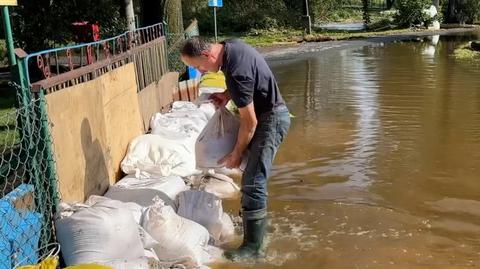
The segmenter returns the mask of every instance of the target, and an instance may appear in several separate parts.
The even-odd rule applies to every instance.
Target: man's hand
[[[221,165],[224,164],[226,168],[232,169],[237,168],[239,167],[242,161],[242,155],[238,153],[234,150],[229,154],[225,156],[217,162]]]
[[[212,101],[216,108],[223,107],[227,104],[230,98],[230,97],[227,91],[220,93],[214,93],[210,95],[209,99],[212,100]]]

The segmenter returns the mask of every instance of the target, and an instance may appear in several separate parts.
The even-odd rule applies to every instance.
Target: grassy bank
[[[337,31],[315,31],[310,35],[305,35],[302,31],[290,29],[283,29],[279,30],[260,30],[247,33],[235,33],[219,36],[220,40],[230,38],[238,38],[251,45],[256,47],[260,47],[285,44],[293,44],[303,42],[311,42],[334,41],[347,40],[380,36],[385,36],[399,34],[414,31],[411,29],[400,29],[381,31],[365,31],[359,32]]]
[[[19,137],[18,131],[16,129],[16,118],[14,104],[15,106],[15,93],[11,90],[7,88],[0,89],[0,149],[4,150],[3,146],[11,146],[18,141]]]
[[[480,63],[480,51],[473,50],[470,46],[471,45],[464,45],[454,51],[454,57],[458,60],[467,61],[475,63]]]

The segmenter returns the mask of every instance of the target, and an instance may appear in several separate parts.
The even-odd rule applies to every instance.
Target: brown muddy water
[[[480,65],[452,58],[453,50],[459,45],[479,35],[442,36],[437,44],[436,38],[428,37],[417,40],[384,44],[380,43],[362,47],[337,49],[270,62],[291,112],[295,115],[289,135],[278,153],[269,183],[269,228],[266,260],[255,264],[229,263],[217,264],[213,268],[480,268]],[[224,201],[224,206],[231,214],[238,210],[239,201]]]

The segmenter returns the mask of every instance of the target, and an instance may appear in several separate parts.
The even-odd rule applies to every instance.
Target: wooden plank
[[[51,131],[54,147],[54,152],[61,196],[64,202],[77,202],[85,200],[89,194],[96,194],[101,195],[108,189],[110,176],[106,156],[107,149],[103,111],[103,105],[101,93],[103,88],[100,80],[97,79],[46,95],[47,109],[52,124]]]
[[[164,108],[169,106],[173,101],[173,96],[172,92],[178,87],[178,80],[179,74],[175,72],[164,74],[158,83],[152,83],[138,93],[139,99],[140,110],[142,117],[144,131],[148,131],[151,117],[158,112],[164,112]]]
[[[177,72],[169,72],[162,76],[161,80],[159,82],[159,86],[158,88],[160,100],[160,105],[162,108],[169,107],[170,105],[174,100],[174,96],[177,91],[178,93],[178,85],[179,73]]]
[[[127,149],[129,142],[143,131],[138,104],[137,90],[133,62],[114,70],[96,79],[55,92],[46,96],[48,113],[52,124],[51,130],[54,147],[54,152],[61,196],[64,202],[73,202],[84,201],[91,194],[103,194],[107,189],[109,185],[114,183],[121,173],[119,165]]]
[[[133,63],[128,64],[110,72],[101,77],[103,88],[102,96],[104,113],[105,132],[107,148],[107,159],[110,163],[111,174],[110,183],[112,184],[119,180],[122,174],[120,164],[124,157],[131,140],[144,133],[137,92],[137,87],[135,75],[135,68]]]
[[[143,124],[143,129],[146,133],[149,130],[150,120],[153,114],[161,111],[160,99],[159,94],[157,89],[158,85],[156,83],[152,83],[138,93],[138,97],[140,110]]]

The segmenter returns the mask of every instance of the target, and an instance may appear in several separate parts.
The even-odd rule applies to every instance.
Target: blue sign
[[[222,7],[223,5],[223,0],[209,0],[208,2],[208,6],[213,7]]]

